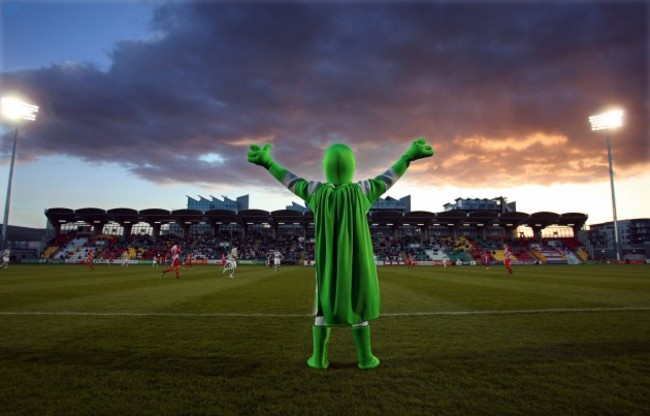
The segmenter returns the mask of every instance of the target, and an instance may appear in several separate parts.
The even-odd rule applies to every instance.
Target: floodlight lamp
[[[39,107],[31,104],[26,103],[14,98],[7,97],[3,97],[1,102],[2,112],[7,118],[14,120],[24,120],[35,121]]]
[[[611,129],[622,126],[623,122],[623,110],[613,110],[598,115],[590,116],[589,119],[592,131]]]

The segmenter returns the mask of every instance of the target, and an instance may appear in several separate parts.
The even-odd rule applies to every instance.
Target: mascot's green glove
[[[420,159],[433,156],[434,154],[432,146],[426,144],[425,138],[418,138],[411,144],[410,148],[406,151],[402,157],[403,158],[410,162]]]
[[[286,169],[275,162],[270,154],[271,144],[267,144],[262,147],[255,145],[251,145],[248,154],[247,154],[249,162],[263,167],[269,171],[273,177],[275,177],[278,181],[282,182],[286,173]]]
[[[401,177],[408,167],[411,162],[416,160],[433,156],[434,152],[431,146],[426,144],[426,140],[421,137],[413,141],[409,149],[404,154],[391,168]]]

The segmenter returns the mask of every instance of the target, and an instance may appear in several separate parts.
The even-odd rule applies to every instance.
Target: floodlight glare
[[[591,130],[594,131],[610,129],[622,126],[623,122],[623,110],[613,110],[598,115],[590,116],[589,121],[591,126]]]
[[[38,113],[39,107],[38,106],[26,103],[14,98],[7,97],[3,97],[1,102],[2,112],[7,118],[14,120],[24,120],[35,121],[37,111]]]
[[[4,116],[15,122],[15,129],[11,155],[6,198],[4,214],[2,226],[2,233],[0,243],[0,250],[4,251],[6,247],[7,230],[11,193],[14,166],[18,133],[18,121],[23,120],[35,121],[38,110],[38,106],[26,103],[15,98],[3,97],[0,102],[1,111]]]
[[[615,193],[613,164],[611,144],[611,129],[623,126],[623,111],[619,109],[615,109],[598,115],[590,116],[589,119],[592,131],[598,131],[603,130],[605,131],[609,168],[613,218],[614,232],[615,248],[617,260],[621,261],[621,254],[619,236],[617,214]]]

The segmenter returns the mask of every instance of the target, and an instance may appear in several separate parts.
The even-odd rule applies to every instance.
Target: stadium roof
[[[218,225],[223,224],[241,224],[242,222],[241,217],[235,212],[230,210],[216,209],[212,209],[214,210],[205,211],[204,215],[209,223]]]
[[[446,225],[451,227],[455,227],[463,223],[468,217],[468,213],[464,211],[444,211],[436,214],[436,223],[439,223],[441,225]]]
[[[75,214],[79,216],[83,221],[89,224],[104,223],[108,222],[107,219],[107,214],[105,210],[97,208],[83,208],[75,210]]]
[[[179,209],[171,212],[171,216],[175,218],[177,223],[188,225],[197,224],[202,222],[206,222],[205,217],[204,219],[203,211],[191,209]]]
[[[369,217],[369,222],[374,225],[398,225],[403,215],[401,211],[385,210],[378,210],[373,212]]]
[[[298,224],[305,225],[306,221],[306,217],[303,213],[296,210],[279,210],[271,212],[270,215],[272,221],[275,225],[290,224]],[[313,214],[311,220],[313,223]]]
[[[416,225],[423,224],[424,226],[428,226],[432,224],[436,217],[437,216],[433,213],[425,211],[411,211],[402,215],[401,220],[401,224],[406,225]]]
[[[271,216],[270,212],[262,210],[255,209],[243,210],[238,213],[243,223],[248,224],[268,224],[272,222]]]
[[[75,210],[67,208],[51,208],[44,211],[47,219],[53,224],[85,222],[90,225],[114,222],[122,225],[143,222],[151,225],[175,223],[187,225],[205,223],[213,225],[230,224],[269,224],[273,225],[290,224],[313,225],[313,213],[309,211],[304,213],[292,210],[280,210],[271,212],[257,209],[243,210],[238,213],[233,211],[216,209],[203,212],[199,210],[181,209],[172,211],[161,209],[145,209],[139,211],[127,208],[118,208],[106,210],[95,208],[83,208]],[[507,212],[501,213],[486,211],[445,211],[437,213],[425,211],[416,211],[405,213],[398,211],[385,211],[377,210],[368,215],[369,223],[373,225],[391,226],[408,225],[427,226],[436,225],[455,227],[464,226],[499,226],[507,228],[523,225],[533,228],[543,228],[553,225],[558,225],[582,228],[588,219],[587,215],[580,213],[569,213],[561,214],[549,212],[539,212],[531,214],[520,212]]]
[[[74,210],[67,208],[50,208],[45,211],[45,215],[52,224],[72,222],[76,222],[80,218],[76,216]]]
[[[137,210],[128,208],[116,208],[114,209],[110,209],[106,211],[108,219],[111,221],[123,224],[126,223],[131,223],[136,224],[139,220],[139,213]]]
[[[139,222],[145,222],[153,225],[158,223],[163,224],[174,222],[176,222],[176,218],[172,216],[171,212],[169,210],[157,209],[146,209],[138,212],[140,215],[138,219]],[[47,211],[46,214],[47,217]]]
[[[498,225],[505,227],[516,227],[520,225],[525,225],[524,222],[530,218],[530,214],[519,212],[505,212],[499,214],[498,221]]]

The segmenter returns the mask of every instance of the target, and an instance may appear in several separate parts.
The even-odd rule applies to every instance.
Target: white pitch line
[[[313,315],[303,314],[271,314],[253,313],[249,314],[241,313],[160,313],[138,312],[64,312],[28,311],[0,311],[0,315],[11,316],[63,316],[118,317],[259,317],[263,318],[286,317],[308,317]]]
[[[609,308],[559,308],[539,309],[517,310],[501,310],[503,311],[491,310],[463,311],[420,312],[398,313],[389,313],[383,314],[380,316],[430,316],[443,315],[447,316],[454,315],[505,315],[528,314],[557,313],[574,313],[597,312],[637,311],[650,311],[650,307],[611,307]]]
[[[76,312],[72,311],[66,312],[30,311],[0,311],[0,316],[76,316],[99,317],[233,317],[256,318],[294,318],[311,317],[314,315],[308,314],[274,314],[252,313],[248,314],[242,313],[159,313],[137,312]],[[650,311],[650,306],[646,307],[642,306],[640,307],[578,308],[556,308],[542,309],[508,310],[445,311],[429,312],[407,312],[385,313],[380,315],[384,317],[405,317],[428,316],[455,316],[478,315],[506,315],[529,314],[562,313],[618,312],[627,311]]]

